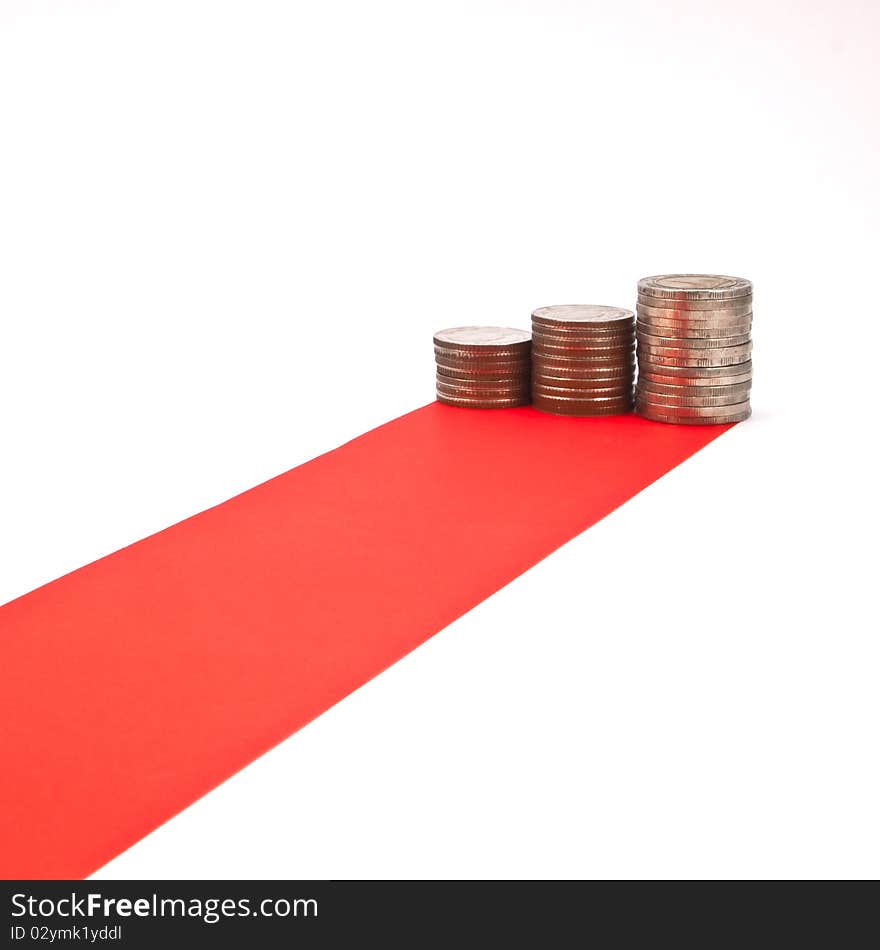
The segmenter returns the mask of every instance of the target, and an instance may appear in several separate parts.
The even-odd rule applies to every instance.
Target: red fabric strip
[[[281,476],[0,607],[0,876],[7,878],[83,878],[675,466],[729,427],[664,426],[629,416],[586,419],[552,417],[527,408],[501,411],[460,410],[435,403],[402,417]]]

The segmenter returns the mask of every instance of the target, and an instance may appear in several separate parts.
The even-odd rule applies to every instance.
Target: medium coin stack
[[[527,331],[510,328],[466,326],[439,331],[434,336],[437,400],[446,404],[466,408],[493,409],[527,405],[530,400],[530,335]]]
[[[581,416],[611,415],[629,412],[632,408],[634,368],[635,318],[631,310],[595,305],[561,305],[539,308],[532,313],[532,402],[535,408],[553,414]]]
[[[636,394],[636,410],[639,415],[655,421],[683,424],[718,424],[742,421],[750,415],[751,362],[752,284],[747,280],[729,276],[684,274],[647,277],[638,282],[637,325],[637,352],[639,373]]]

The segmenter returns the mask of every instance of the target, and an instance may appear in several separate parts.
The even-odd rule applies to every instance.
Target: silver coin
[[[563,354],[551,354],[539,352],[533,354],[531,361],[533,368],[548,366],[559,366],[564,368],[590,370],[612,369],[617,366],[624,367],[635,365],[635,349],[627,349],[612,357],[608,358],[586,355],[584,353],[570,352]]]
[[[437,393],[437,401],[445,404],[462,408],[475,408],[492,409],[511,408],[528,405],[531,397],[526,393],[515,398],[488,398],[482,397],[468,398]]]
[[[691,352],[684,350],[652,348],[639,348],[638,353],[640,367],[644,363],[648,365],[708,368],[725,367],[741,363],[751,355],[751,343],[739,346],[727,347],[711,350],[703,350]]]
[[[738,336],[744,333],[752,333],[752,320],[739,320],[729,323],[677,323],[670,320],[656,320],[651,318],[639,321],[637,340],[640,333],[648,333],[654,336],[668,336],[689,338],[695,340],[706,339],[713,336]]]
[[[615,399],[631,397],[633,388],[631,384],[600,388],[594,387],[579,387],[565,384],[564,380],[558,385],[550,385],[542,380],[532,380],[532,393],[544,393],[549,396],[569,396],[573,398],[608,398]]]
[[[565,370],[575,374],[582,373],[586,376],[593,375],[624,375],[634,371],[636,364],[634,352],[615,358],[594,357],[582,358],[572,355],[556,358],[551,358],[539,355],[533,362],[532,371],[552,375],[559,370]]]
[[[598,326],[594,324],[579,324],[575,323],[550,326],[539,324],[532,324],[532,337],[536,335],[566,339],[600,339],[624,337],[633,334],[635,321],[633,317],[625,323],[609,326]]]
[[[530,391],[499,393],[459,392],[450,392],[438,389],[435,396],[439,401],[448,402],[453,401],[467,404],[476,403],[485,403],[487,408],[491,408],[496,403],[502,404],[525,405],[531,401],[531,395]]]
[[[605,397],[583,398],[578,394],[563,394],[534,392],[533,401],[550,401],[576,408],[616,408],[620,410],[630,410],[633,405],[633,393],[616,394]]]
[[[451,362],[476,363],[476,362],[489,363],[506,362],[504,361],[528,363],[530,356],[530,348],[523,350],[499,349],[487,350],[482,352],[441,347],[434,347],[435,360],[443,360]]]
[[[654,373],[643,370],[639,375],[639,381],[641,385],[653,388],[660,386],[668,386],[680,389],[705,389],[717,386],[752,386],[752,373],[736,373],[729,376],[669,376],[666,372]]]
[[[722,300],[668,299],[639,294],[637,294],[637,305],[663,310],[682,311],[687,315],[698,316],[700,312],[714,312],[725,313],[752,309],[753,298],[749,296],[738,297],[727,301]]]
[[[636,391],[636,401],[641,404],[654,406],[661,409],[666,408],[684,408],[697,407],[701,408],[712,407],[716,408],[733,406],[748,402],[748,393],[735,393],[718,396],[673,396],[651,392],[640,389]]]
[[[438,377],[436,381],[437,392],[453,395],[469,396],[484,395],[490,398],[512,398],[529,391],[530,385],[529,381],[510,384],[474,383],[448,382]]]
[[[533,373],[532,378],[532,385],[578,389],[588,389],[593,390],[606,388],[625,389],[632,389],[633,383],[633,378],[632,374],[616,377],[612,376],[583,378],[561,375],[553,376],[541,373]]]
[[[528,368],[521,368],[514,372],[487,372],[484,367],[480,367],[478,371],[464,370],[453,368],[444,367],[437,365],[436,370],[437,379],[441,378],[450,381],[467,381],[478,382],[483,381],[512,383],[522,380],[528,380],[530,374]]]
[[[751,379],[752,367],[751,360],[738,364],[720,367],[695,367],[661,366],[653,367],[648,360],[641,360],[639,367],[639,376],[647,375],[651,378],[667,377],[684,379],[688,380],[688,385],[693,384],[691,380],[713,380],[719,378],[739,377],[747,376]]]
[[[661,383],[640,377],[637,387],[639,392],[687,398],[688,397],[721,397],[731,395],[739,395],[743,402],[749,395],[751,388],[751,381],[722,385],[711,385],[685,386]]]
[[[438,367],[436,377],[438,381],[453,385],[497,386],[506,384],[511,385],[527,384],[531,374],[527,372],[512,374],[486,374],[480,375],[472,374],[464,376],[452,376],[444,372]]]
[[[542,340],[533,342],[533,353],[550,355],[565,356],[569,354],[577,354],[596,355],[596,357],[621,355],[633,349],[635,345],[635,338],[611,345],[595,344],[591,342],[575,342],[562,344],[548,343]]]
[[[640,339],[638,346],[638,350],[649,357],[656,356],[683,358],[706,358],[717,355],[722,356],[741,356],[741,361],[747,358],[751,351],[753,345],[751,340],[738,344],[731,344],[719,343],[711,347],[691,347],[691,341],[672,341],[668,343],[652,344]]]
[[[533,364],[532,377],[546,376],[551,377],[563,377],[584,380],[596,380],[626,378],[633,378],[635,370],[634,360],[621,366],[615,365],[606,367],[595,368],[595,364],[587,363],[574,364],[570,362],[558,363],[549,363],[544,361]]]
[[[478,383],[484,380],[491,382],[500,382],[518,380],[527,382],[530,375],[528,368],[511,372],[489,373],[474,373],[444,366],[437,366],[437,379],[442,379],[451,382],[456,381],[465,383],[470,382]]]
[[[751,323],[703,326],[668,324],[653,321],[649,322],[640,322],[636,339],[643,335],[659,336],[685,340],[700,339],[725,338],[731,336],[751,335]]]
[[[716,326],[696,327],[689,325],[668,325],[639,321],[637,325],[637,337],[647,334],[685,340],[698,339],[724,338],[730,336],[739,336],[750,335],[751,321],[741,324],[730,324],[720,327]]]
[[[490,386],[513,385],[527,385],[530,377],[529,373],[497,375],[482,375],[452,376],[443,372],[438,369],[436,376],[437,381],[452,385]]]
[[[596,396],[582,392],[575,392],[565,396],[548,396],[547,398],[557,399],[564,402],[608,404],[617,403],[631,399],[631,394],[628,392],[622,395],[606,396]]]
[[[706,321],[686,321],[646,316],[640,313],[636,329],[641,330],[652,327],[660,327],[678,333],[682,332],[715,331],[724,335],[734,332],[742,333],[750,330],[753,324],[752,316],[728,320]]]
[[[612,333],[604,330],[600,333],[578,330],[571,333],[564,331],[554,333],[536,328],[532,331],[532,346],[536,343],[550,343],[563,346],[569,343],[594,346],[619,346],[635,339],[636,334],[635,327],[633,326],[623,332],[616,330]]]
[[[658,297],[666,299],[723,300],[752,295],[753,291],[752,283],[746,279],[722,275],[698,274],[668,274],[642,278],[638,283],[638,293],[645,296]]]
[[[750,334],[746,333],[724,337],[702,338],[688,338],[672,337],[661,335],[651,335],[642,332],[639,336],[639,345],[654,347],[675,347],[692,351],[730,346],[744,345],[751,342]]]
[[[536,309],[531,316],[534,325],[565,326],[574,324],[593,325],[599,327],[626,326],[634,320],[634,313],[626,309],[608,306],[596,305],[573,304],[549,306]]]
[[[747,420],[751,414],[751,406],[747,402],[739,407],[726,407],[723,413],[716,409],[704,407],[704,412],[716,414],[697,416],[686,414],[687,410],[683,409],[675,409],[659,410],[654,407],[637,404],[635,410],[638,415],[646,419],[653,421],[674,424],[697,425],[717,425],[730,424]]]
[[[546,334],[535,329],[532,345],[543,345],[587,347],[621,347],[634,342],[636,334],[634,328],[626,333],[619,333],[599,335],[593,334],[574,333]]]
[[[486,372],[493,373],[504,372],[506,368],[512,373],[521,373],[524,367],[527,372],[531,361],[531,354],[519,354],[514,358],[507,356],[486,356],[479,358],[472,356],[450,356],[445,353],[434,353],[434,360],[437,365],[474,373]]]
[[[632,410],[632,403],[624,403],[602,406],[595,404],[586,404],[568,403],[543,397],[536,397],[532,404],[534,409],[538,411],[559,416],[581,417],[586,418],[629,414]]]
[[[509,349],[517,350],[527,346],[531,337],[529,331],[506,327],[464,326],[439,331],[433,336],[435,346],[466,349],[472,348]]]
[[[659,405],[654,401],[645,400],[642,396],[638,396],[636,401],[639,407],[646,407],[651,410],[661,412],[668,411],[676,415],[700,417],[707,416],[716,416],[735,413],[749,407],[749,401],[745,400],[722,407],[690,406],[667,406]]]
[[[576,350],[559,347],[547,347],[538,345],[532,353],[532,363],[553,362],[594,363],[598,366],[604,363],[632,363],[636,348],[629,346],[612,349]]]
[[[750,313],[729,319],[707,320],[698,319],[694,320],[653,316],[644,314],[639,307],[639,315],[636,326],[636,332],[655,332],[652,327],[659,327],[676,335],[691,334],[698,334],[715,331],[722,335],[747,332],[752,328],[754,316]]]
[[[638,322],[647,323],[663,323],[682,324],[688,326],[694,326],[725,325],[735,323],[751,323],[753,319],[753,313],[751,309],[736,310],[725,312],[703,310],[699,311],[687,311],[670,309],[665,311],[655,307],[648,307],[638,304],[636,308]]]

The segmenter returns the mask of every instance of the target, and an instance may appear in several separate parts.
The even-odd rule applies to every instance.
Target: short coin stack
[[[561,305],[540,308],[532,313],[532,401],[535,408],[549,413],[580,416],[612,415],[631,411],[634,371],[635,316],[631,311],[613,307],[593,305]]]
[[[510,328],[466,326],[439,331],[434,336],[437,400],[443,403],[459,407],[484,409],[516,407],[528,404],[530,400],[530,335],[527,331]]]
[[[750,416],[751,361],[752,283],[744,279],[719,275],[682,274],[644,278],[638,282],[637,327],[637,349],[639,372],[636,394],[636,410],[639,415],[655,421],[683,424],[717,424],[741,421]]]

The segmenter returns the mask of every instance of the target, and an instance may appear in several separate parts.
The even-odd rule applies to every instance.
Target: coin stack
[[[683,274],[644,278],[638,282],[637,327],[637,350],[639,373],[636,394],[636,410],[639,415],[655,421],[683,424],[720,424],[741,421],[750,415],[751,362],[752,284],[747,280],[728,276]]]
[[[530,400],[530,335],[527,331],[510,328],[467,326],[438,331],[434,336],[437,400],[446,404],[466,408],[493,409],[527,405]]]
[[[632,408],[634,368],[635,318],[631,310],[595,305],[561,305],[539,308],[532,313],[532,402],[535,408],[553,414],[581,416],[611,415],[629,412]]]

